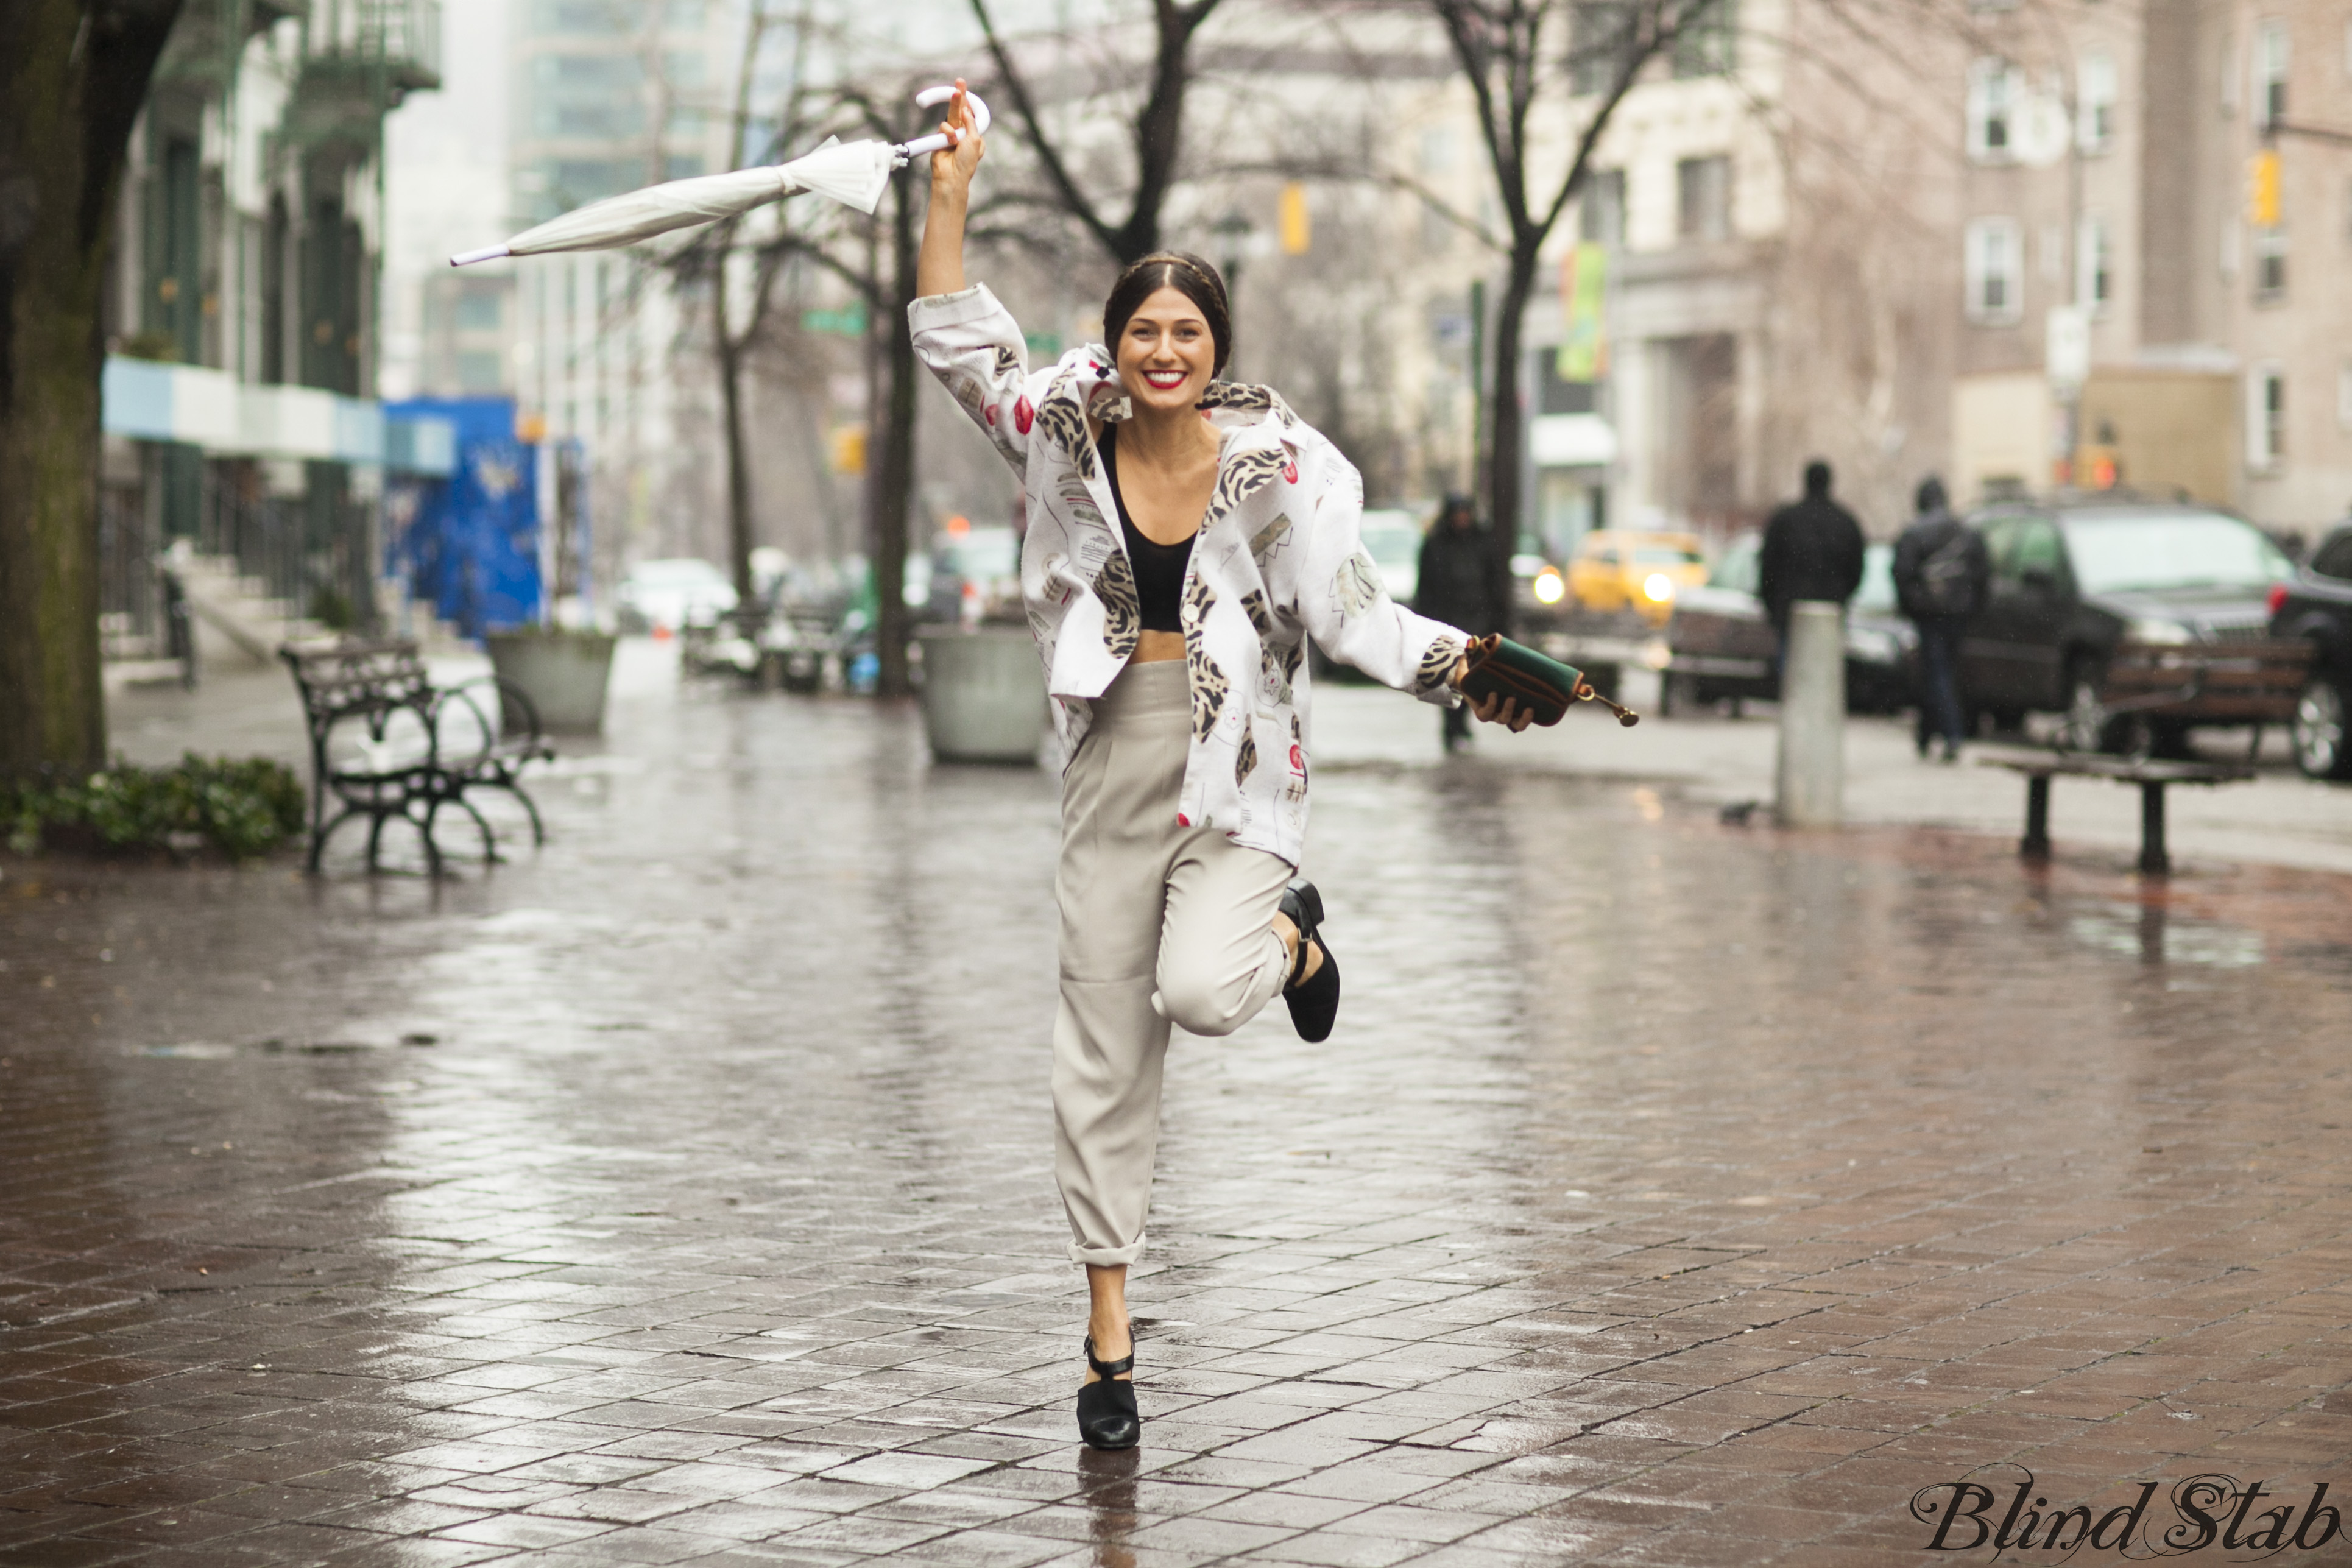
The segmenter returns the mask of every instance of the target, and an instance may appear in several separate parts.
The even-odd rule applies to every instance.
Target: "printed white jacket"
[[[1396,605],[1360,540],[1361,478],[1335,447],[1265,387],[1214,382],[1202,403],[1220,436],[1219,478],[1188,563],[1181,601],[1192,728],[1179,808],[1182,824],[1223,829],[1233,841],[1299,863],[1307,823],[1309,730],[1307,639],[1383,683],[1445,706],[1460,700],[1447,682],[1466,641],[1464,633]],[[1041,651],[1066,756],[1074,756],[1091,722],[1091,707],[1135,652],[1140,628],[1136,589],[1115,502],[1086,416],[1117,422],[1131,412],[1109,355],[1098,345],[1075,349],[1048,369],[1029,371],[1021,328],[983,285],[915,300],[908,310],[914,349],[1023,479],[1028,521],[1021,570],[1026,611]]]

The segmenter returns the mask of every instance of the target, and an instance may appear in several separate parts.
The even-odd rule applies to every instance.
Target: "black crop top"
[[[1176,544],[1161,544],[1144,536],[1132,521],[1118,481],[1115,448],[1115,426],[1105,426],[1098,446],[1117,507],[1137,589],[1141,630],[1160,632],[1181,632],[1181,595],[1195,533]]]

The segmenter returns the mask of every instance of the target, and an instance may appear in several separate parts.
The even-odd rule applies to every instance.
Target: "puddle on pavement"
[[[2146,963],[2234,968],[2263,964],[2267,961],[2266,944],[2261,932],[2227,923],[2172,913],[2158,904],[2128,904],[2118,902],[2074,913],[2067,921],[2069,934],[2086,947],[2137,959]]]

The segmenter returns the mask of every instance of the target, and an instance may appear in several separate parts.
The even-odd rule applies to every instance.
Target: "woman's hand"
[[[1506,725],[1514,732],[1522,731],[1533,722],[1533,710],[1519,709],[1515,699],[1490,692],[1482,702],[1468,705],[1473,715],[1482,721]]]
[[[970,184],[983,154],[983,139],[974,131],[964,82],[960,79],[940,129],[954,138],[954,145],[931,153],[929,200],[917,265],[917,293],[925,298],[961,292],[966,287],[962,253]]]
[[[1483,701],[1467,704],[1473,715],[1482,721],[1506,725],[1514,732],[1521,732],[1534,721],[1534,711],[1520,707],[1515,699],[1490,692]],[[1470,668],[1465,657],[1458,661],[1450,682],[1457,693]],[[1587,700],[1595,694],[1590,683],[1580,679],[1571,700]]]
[[[935,191],[943,184],[957,194],[966,193],[984,153],[984,140],[974,128],[964,80],[958,78],[955,92],[949,104],[947,118],[939,128],[953,139],[951,145],[930,154],[930,171]]]

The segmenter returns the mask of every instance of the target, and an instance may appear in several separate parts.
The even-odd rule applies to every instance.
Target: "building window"
[[[1589,173],[1579,204],[1579,239],[1616,248],[1624,243],[1625,174],[1622,169],[1595,170]]]
[[[1572,93],[1580,95],[1601,93],[1613,89],[1622,67],[1635,50],[1635,32],[1641,18],[1641,9],[1630,0],[1579,0],[1570,16],[1569,70]]]
[[[1967,142],[1970,156],[1980,162],[2006,162],[2012,156],[2013,120],[2023,93],[2023,73],[2004,60],[1989,57],[1979,59],[1971,66],[1967,101]]]
[[[475,395],[498,393],[502,387],[502,358],[496,351],[468,351],[459,352],[456,356],[456,372],[457,383],[462,395]]]
[[[2020,226],[2012,217],[1987,217],[1970,221],[1966,231],[1964,269],[1967,294],[1966,311],[1969,321],[1980,325],[2010,325],[2021,317],[2021,242]]]
[[[2287,79],[2290,57],[2289,33],[2284,22],[2263,23],[2257,34],[2254,50],[2254,97],[2252,110],[2258,127],[2267,130],[2284,119],[2286,112]]]
[[[454,312],[454,325],[460,330],[497,330],[501,322],[501,299],[498,293],[485,289],[467,289],[458,294]]]
[[[1737,62],[1737,0],[1704,0],[1703,6],[1688,16],[1671,49],[1673,76],[1683,79],[1730,74]]]
[[[1559,350],[1541,347],[1533,353],[1538,395],[1536,411],[1541,416],[1593,414],[1597,407],[1597,383],[1563,380],[1559,372]]]
[[[2111,302],[2113,287],[2111,247],[2104,219],[2086,214],[2081,220],[2077,235],[2075,302],[2096,315]]]
[[[1726,155],[1681,160],[1676,165],[1678,198],[1677,237],[1686,241],[1717,241],[1729,237],[1730,161]]]
[[[2103,152],[2112,142],[2117,93],[2116,68],[2113,55],[2094,52],[2083,59],[2078,75],[2077,92],[2078,144],[2086,153]]]
[[[615,31],[615,20],[612,8],[603,0],[540,0],[534,14],[535,30],[543,33],[601,34]]]
[[[2273,226],[2254,229],[2252,249],[2254,294],[2258,301],[2277,301],[2284,297],[2287,285],[2287,238],[2282,227]]]
[[[2249,468],[2257,471],[2273,471],[2282,465],[2285,455],[2285,392],[2283,368],[2275,363],[2258,364],[2250,371],[2247,384],[2247,460]]]

